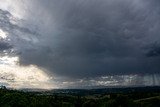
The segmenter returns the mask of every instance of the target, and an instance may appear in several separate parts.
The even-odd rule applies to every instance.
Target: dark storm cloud
[[[0,52],[6,50],[13,48],[12,47],[10,44],[2,41],[0,41]]]
[[[156,57],[160,56],[160,44],[156,42],[150,46],[147,53],[146,54],[147,57]]]
[[[149,58],[145,56],[155,56],[159,54],[159,47],[143,48],[160,40],[160,30],[159,32],[160,24],[159,20],[160,16],[160,9],[158,0],[133,0],[135,1],[127,0],[77,0],[79,1],[71,0],[38,0],[36,1],[29,1],[34,5],[28,8],[28,13],[25,18],[31,25],[30,27],[32,28],[32,23],[36,24],[39,30],[38,31],[42,36],[35,37],[39,41],[34,43],[31,42],[32,45],[28,44],[18,48],[21,53],[19,56],[20,58],[20,63],[23,65],[34,64],[46,69],[52,73],[57,75],[70,77],[74,78],[89,77],[95,77],[105,75],[115,75],[134,74],[155,73],[159,72],[160,68],[160,58]],[[17,28],[15,28],[23,32],[24,30]],[[32,37],[37,34],[31,33]],[[23,42],[19,42],[19,43],[23,44]]]

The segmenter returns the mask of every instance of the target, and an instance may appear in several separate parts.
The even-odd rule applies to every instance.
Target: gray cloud
[[[5,49],[5,51],[12,49],[12,53],[11,51],[7,51],[9,52],[7,54],[11,55],[15,55],[23,52],[23,50],[27,50],[28,48],[32,47],[32,46],[37,40],[37,36],[39,36],[39,35],[35,29],[34,31],[34,26],[28,26],[26,25],[24,20],[20,19],[19,19],[15,17],[8,11],[7,11],[0,9],[0,29],[6,33],[7,37],[3,39],[0,39],[0,51],[4,51]],[[20,23],[24,22],[23,23],[23,24]]]
[[[35,31],[32,31],[29,27],[27,28],[19,26],[21,25],[15,24],[14,23],[14,22],[19,21],[19,22],[21,21],[12,16],[12,14],[10,12],[0,9],[0,17],[1,15],[0,20],[0,25],[1,29],[2,29],[8,32],[13,32],[13,30],[17,30],[23,32],[23,33],[27,32],[28,34],[32,34],[37,35]]]
[[[6,50],[11,49],[13,47],[11,45],[5,42],[0,41],[0,52]]]
[[[160,24],[159,18],[160,18],[159,12],[160,12],[158,0],[136,0],[132,1],[126,0],[99,0],[101,1],[93,0],[78,0],[80,1],[68,0],[69,1],[63,0],[60,1],[56,0],[46,0],[45,2],[42,0],[38,0],[36,1],[30,1],[31,3],[36,5],[31,5],[26,12],[25,23],[21,22],[23,27],[19,27],[18,25],[14,25],[14,29],[15,31],[10,34],[18,35],[17,39],[16,39],[14,43],[15,45],[17,40],[18,44],[16,46],[17,51],[19,51],[20,63],[23,65],[34,64],[47,70],[55,75],[64,76],[72,78],[94,77],[106,75],[113,75],[136,74],[154,73],[158,73],[160,69],[159,64],[160,62],[159,58],[149,58],[145,56],[157,56],[159,53],[159,48],[153,47],[149,49],[143,48],[160,40],[159,32]],[[37,31],[32,25],[33,23],[38,27]],[[7,28],[12,28],[13,26],[6,24]],[[19,37],[22,38],[18,41]],[[42,36],[37,36],[39,34]]]
[[[150,46],[147,53],[146,54],[147,57],[156,57],[160,56],[160,44],[156,42]]]

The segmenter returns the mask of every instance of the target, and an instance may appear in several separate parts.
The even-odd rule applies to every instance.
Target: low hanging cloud
[[[0,19],[1,27],[6,31],[10,32],[11,43],[13,44],[22,65],[28,65],[33,64],[45,69],[52,74],[72,78],[83,78],[98,77],[108,75],[137,75],[159,73],[160,67],[159,47],[153,47],[150,45],[156,42],[160,42],[159,30],[160,26],[159,17],[160,19],[160,7],[159,9],[160,2],[157,0],[136,0],[132,1],[128,0],[80,0],[77,1],[73,0],[45,0],[47,1],[39,0],[34,1],[28,0],[26,3],[25,13],[21,18],[25,21],[17,21],[13,24],[10,18]],[[1,14],[5,17],[9,15],[2,12],[7,12],[1,10]],[[19,1],[20,5],[24,2]],[[150,48],[145,48],[149,46]],[[6,21],[6,23],[2,22]]]

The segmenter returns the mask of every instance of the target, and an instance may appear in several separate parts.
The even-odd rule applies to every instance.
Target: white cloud
[[[4,56],[5,57],[0,57],[0,84],[7,84],[7,87],[16,88],[41,88],[45,89],[56,88],[52,82],[51,81],[52,78],[43,71],[36,66],[32,65],[26,66],[20,66],[18,63],[19,60],[18,57],[14,57]]]
[[[7,37],[7,33],[5,32],[1,29],[0,30],[0,39],[5,39]]]

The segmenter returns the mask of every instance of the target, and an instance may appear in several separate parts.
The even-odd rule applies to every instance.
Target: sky
[[[45,89],[62,88],[97,88],[111,86],[145,86],[160,85],[160,29],[160,0],[44,0],[0,0],[0,84],[12,88],[41,88]]]

